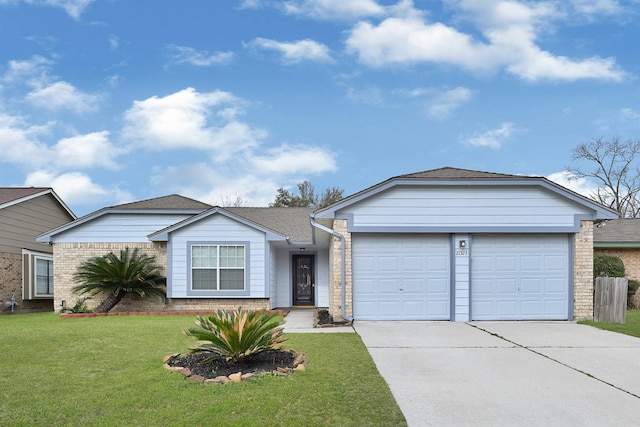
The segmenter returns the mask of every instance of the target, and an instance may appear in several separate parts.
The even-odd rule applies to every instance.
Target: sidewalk
[[[285,318],[284,327],[284,333],[353,333],[355,332],[352,326],[344,326],[313,328],[314,320],[314,315],[315,309],[301,309],[293,308]]]

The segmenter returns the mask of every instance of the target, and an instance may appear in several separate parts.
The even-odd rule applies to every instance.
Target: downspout
[[[311,224],[312,226],[328,233],[340,239],[341,241],[341,315],[347,322],[352,322],[354,319],[346,314],[346,249],[345,236],[329,228],[315,222],[315,217],[314,219],[313,213],[310,217]]]

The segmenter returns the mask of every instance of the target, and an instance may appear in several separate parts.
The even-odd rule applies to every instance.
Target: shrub
[[[625,269],[624,265],[622,261],[619,257],[610,255],[596,254],[598,255],[594,255],[594,277],[625,277]]]
[[[287,339],[282,336],[283,332],[282,325],[284,318],[276,313],[263,310],[253,311],[243,311],[241,307],[236,310],[230,311],[217,310],[217,314],[204,316],[196,316],[196,326],[185,330],[186,334],[194,337],[201,342],[189,349],[193,352],[209,351],[221,356],[233,362],[238,362],[247,356],[271,349],[280,349],[282,343]],[[202,363],[212,360],[207,358]]]
[[[87,313],[91,312],[91,311],[86,304],[86,301],[90,299],[91,298],[85,297],[81,298],[79,298],[72,307],[64,307],[62,310],[63,313]]]
[[[629,279],[628,282],[627,306],[629,308],[636,308],[632,300],[632,298],[635,294],[640,286],[640,281],[636,280]]]

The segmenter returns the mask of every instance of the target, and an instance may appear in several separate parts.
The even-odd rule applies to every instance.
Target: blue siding
[[[248,259],[248,267],[249,277],[247,277],[248,297],[255,298],[264,298],[268,296],[267,287],[267,274],[266,255],[267,247],[264,233],[220,215],[214,215],[175,231],[170,235],[171,251],[168,256],[171,260],[171,298],[194,297],[188,293],[188,244],[199,242],[219,242],[244,244],[248,243],[249,250]],[[228,297],[237,298],[237,294],[229,294]]]
[[[338,216],[352,219],[351,226],[354,232],[360,228],[370,230],[376,227],[390,230],[396,227],[436,227],[440,229],[448,227],[487,227],[498,228],[521,227],[539,228],[560,227],[575,227],[577,215],[587,215],[591,213],[589,209],[543,188],[535,187],[451,187],[441,188],[409,187],[395,187],[338,211]]]
[[[55,236],[55,243],[76,242],[149,242],[148,235],[181,221],[191,216],[186,214],[168,214],[164,215],[155,213],[151,214],[127,214],[115,213],[113,214],[106,214]]]

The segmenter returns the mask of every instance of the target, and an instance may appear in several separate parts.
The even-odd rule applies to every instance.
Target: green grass
[[[243,383],[226,385],[193,383],[180,374],[167,371],[162,366],[162,357],[186,350],[195,341],[181,332],[194,324],[195,316],[120,316],[63,320],[53,313],[0,315],[0,370],[0,425],[5,426],[189,426],[202,425],[237,426],[403,426],[406,421],[357,334],[290,334],[285,346],[303,352],[307,359],[306,370],[283,377],[263,376]]]
[[[640,310],[627,310],[625,324],[602,323],[591,321],[580,321],[579,323],[596,327],[602,329],[625,334],[637,337],[640,337]]]

